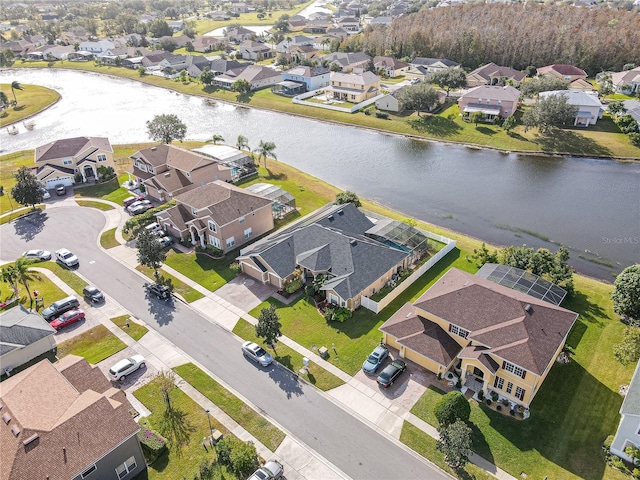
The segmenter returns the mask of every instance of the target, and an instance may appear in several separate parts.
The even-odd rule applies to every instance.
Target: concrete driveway
[[[268,298],[276,293],[276,288],[270,285],[265,285],[245,275],[238,275],[237,277],[220,288],[214,293],[231,304],[245,311],[250,311]]]

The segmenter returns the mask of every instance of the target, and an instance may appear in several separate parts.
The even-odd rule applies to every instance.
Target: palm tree
[[[222,136],[218,134],[214,134],[211,141],[215,144],[214,145],[218,143],[216,142],[223,142],[225,141],[223,137]]]
[[[26,289],[30,300],[30,304],[33,304],[33,300],[31,292],[29,285],[29,281],[30,282],[42,279],[41,278],[40,274],[35,271],[30,269],[29,266],[34,263],[34,260],[23,257],[16,259],[14,265],[17,282],[22,283]]]
[[[321,42],[322,47],[323,45],[323,50],[325,51],[327,50],[327,46],[331,43],[331,40],[329,38],[325,37]]]
[[[14,81],[11,83],[11,87],[12,93],[14,97],[14,102],[17,106],[17,100],[15,92],[15,90],[23,90],[23,88],[19,82],[18,81]]]
[[[14,297],[16,297],[18,292],[17,277],[16,270],[13,264],[8,266],[4,267],[0,270],[0,279],[4,282],[10,285],[14,293]]]
[[[239,150],[245,149],[249,149],[249,145],[248,140],[245,136],[241,135],[237,136],[237,141],[236,145]]]
[[[265,169],[267,166],[267,157],[269,156],[276,160],[278,160],[274,152],[276,147],[275,143],[271,142],[264,142],[261,140],[258,146],[255,151],[259,154],[258,159],[259,164],[260,159],[264,157]]]
[[[8,98],[5,92],[1,91],[0,92],[0,109],[8,108],[9,104]]]

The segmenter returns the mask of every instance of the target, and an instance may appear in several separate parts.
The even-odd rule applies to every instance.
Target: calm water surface
[[[498,244],[542,246],[555,250],[558,242],[572,248],[572,263],[579,271],[611,281],[612,273],[640,260],[640,164],[581,158],[549,158],[473,150],[460,146],[421,141],[271,112],[256,110],[217,102],[215,106],[207,106],[202,98],[187,96],[128,80],[72,71],[14,69],[0,72],[0,83],[15,81],[41,85],[58,90],[63,97],[56,105],[35,117],[36,129],[28,133],[20,124],[20,134],[9,136],[4,128],[0,133],[0,149],[5,153],[32,148],[56,139],[82,135],[107,136],[113,144],[149,141],[144,123],[159,114],[174,113],[187,124],[189,139],[206,140],[219,133],[232,145],[239,134],[246,136],[253,148],[262,140],[276,142],[278,160],[296,167],[344,189],[349,189],[414,217]],[[612,268],[581,259],[579,255],[612,263]]]

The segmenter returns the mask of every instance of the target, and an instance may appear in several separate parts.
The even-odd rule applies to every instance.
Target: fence
[[[305,101],[306,98],[310,98],[321,93],[323,89],[318,89],[313,91],[298,95],[292,98],[292,103],[303,105],[348,113],[353,113],[363,108],[372,104],[385,95],[379,95],[354,105],[350,108],[341,107]]]
[[[456,247],[456,241],[427,231],[427,237],[445,244],[445,246],[426,262],[422,265],[401,283],[377,303],[364,295],[361,299],[361,305],[377,314],[381,311],[393,301],[427,271],[454,248]]]

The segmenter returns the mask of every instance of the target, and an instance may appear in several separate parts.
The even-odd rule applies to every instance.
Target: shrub
[[[303,283],[301,278],[295,278],[285,283],[285,291],[290,294],[292,294],[298,290],[302,287]]]
[[[488,398],[486,399],[486,403],[489,407],[492,403],[492,400]]]
[[[229,466],[230,469],[240,476],[247,476],[258,464],[258,458],[255,446],[249,442],[245,442],[233,437],[222,439],[216,446],[216,451],[219,461]]]
[[[498,401],[499,395],[498,396],[497,392],[493,391],[492,393],[491,391],[491,397],[493,401]]]
[[[480,401],[482,402],[484,398],[484,394],[483,390],[480,390],[477,395],[479,400]]]
[[[633,477],[636,479],[640,479],[640,469],[636,468],[634,468],[632,472]]]
[[[331,307],[326,309],[324,314],[326,321],[336,321],[342,323],[351,317],[352,312],[349,309],[341,307]]]
[[[502,410],[502,406],[501,405],[497,405],[496,408],[497,411],[501,411]]]
[[[308,298],[312,298],[314,297],[316,292],[314,286],[311,284],[309,284],[305,286],[305,294]]]
[[[166,440],[159,434],[147,428],[143,428],[136,434],[141,444],[143,452],[148,464],[150,464],[163,454],[166,449]]]
[[[390,116],[386,113],[382,112],[376,112],[375,115],[377,118],[384,119],[388,119],[389,117]]]
[[[440,380],[442,379],[442,374],[439,372],[437,375],[437,379]]]
[[[458,420],[461,420],[465,422],[469,420],[471,409],[470,405],[465,396],[460,391],[452,391],[443,396],[437,403],[434,409],[434,413],[440,425],[448,425],[452,424]]]
[[[238,274],[241,272],[241,267],[240,263],[236,262],[233,262],[229,267],[230,270],[237,275]]]
[[[515,416],[515,412],[516,414],[515,410],[511,409],[510,411],[510,415],[513,416]]]
[[[509,400],[507,400],[506,398],[502,400],[502,404],[505,406],[508,406],[509,404]]]
[[[640,133],[632,132],[633,133],[629,133],[628,135],[632,144],[633,145],[640,148]]]

